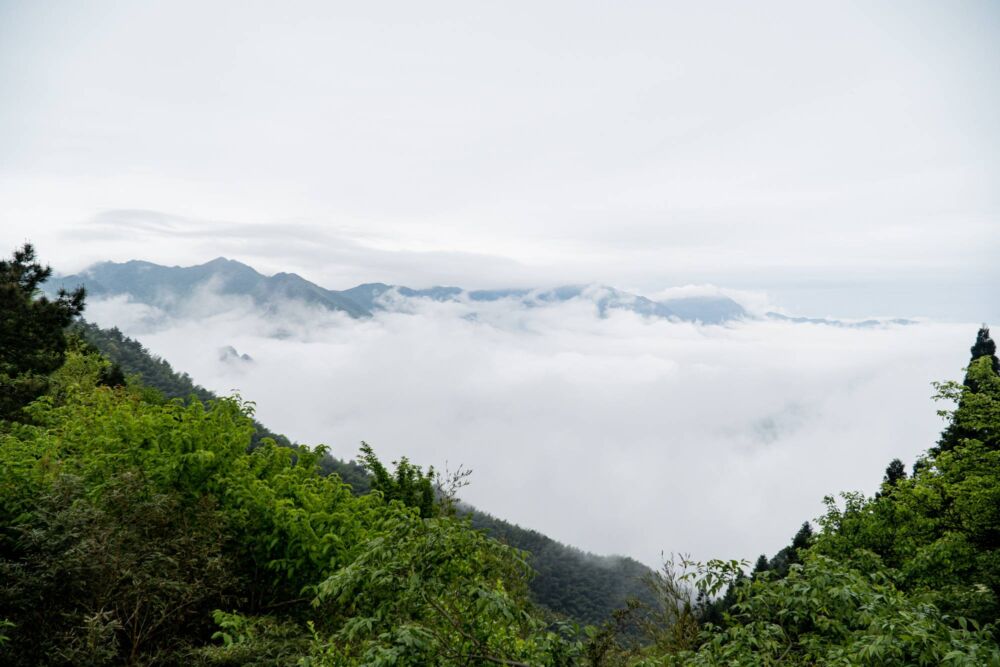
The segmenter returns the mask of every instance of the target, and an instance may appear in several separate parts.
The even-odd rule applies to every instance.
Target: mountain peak
[[[234,268],[253,269],[250,266],[241,262],[221,256],[219,256],[201,265],[202,267],[221,268]]]

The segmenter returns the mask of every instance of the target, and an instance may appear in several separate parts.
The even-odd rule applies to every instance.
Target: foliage
[[[40,294],[40,287],[51,274],[51,268],[39,264],[35,259],[34,247],[27,243],[13,253],[12,259],[0,261],[0,370],[0,419],[21,419],[21,408],[45,392],[48,384],[48,376],[62,364],[66,345],[64,330],[83,309],[85,293],[81,287],[72,292],[60,289],[54,301]]]
[[[27,409],[32,423],[11,425],[0,437],[0,617],[14,621],[2,659],[9,664],[173,664],[186,654],[207,664],[230,664],[252,658],[266,664],[289,664],[310,654],[318,664],[365,664],[369,657],[399,650],[397,644],[437,632],[433,647],[418,652],[424,665],[432,654],[500,656],[559,664],[572,644],[546,629],[526,600],[529,569],[523,555],[470,528],[466,521],[444,516],[422,519],[418,511],[378,493],[358,496],[336,476],[322,476],[318,464],[325,451],[278,446],[267,439],[251,450],[252,406],[236,397],[212,402],[149,401],[135,388],[101,386],[98,381],[108,362],[86,352],[70,351],[63,367],[50,378],[50,392]],[[205,648],[212,635],[212,608],[226,611],[213,617],[222,627],[216,649]],[[464,619],[461,630],[448,625],[456,618]],[[307,621],[318,639],[309,640]],[[319,608],[309,605],[318,594]]]
[[[216,610],[213,615],[214,622],[221,629],[213,634],[212,638],[220,643],[199,647],[192,656],[197,664],[248,667],[296,667],[309,651],[311,639],[298,624],[285,618],[268,615],[249,616]]]
[[[989,359],[981,358],[971,365],[968,372],[981,389],[974,393],[954,383],[939,384],[939,397],[961,404],[955,411],[946,413],[968,436],[954,449],[943,451],[924,460],[911,478],[898,480],[890,493],[870,501],[856,494],[845,494],[843,509],[829,498],[827,515],[821,521],[825,529],[816,547],[823,553],[845,561],[859,548],[879,555],[886,565],[899,571],[903,588],[935,590],[940,606],[985,622],[995,620],[1000,609],[1000,441],[997,427],[1000,423],[1000,377],[993,373]]]
[[[72,326],[72,332],[85,341],[132,379],[132,384],[145,394],[146,399],[156,401],[158,393],[167,399],[179,399],[188,401],[192,396],[204,403],[218,399],[214,393],[197,384],[185,373],[177,373],[166,360],[153,355],[139,342],[126,336],[118,328],[104,329],[82,319]],[[325,453],[317,463],[325,474],[337,474],[359,494],[369,491],[369,477],[362,466],[352,461],[341,460]],[[251,438],[251,446],[256,446],[268,438],[280,445],[291,447],[296,446],[285,436],[274,432],[258,422],[254,421],[255,430]]]
[[[983,389],[989,389],[979,384],[983,378],[997,377],[1000,372],[1000,360],[996,355],[996,345],[990,336],[989,328],[984,325],[978,331],[976,341],[970,349],[970,362],[962,385],[953,382],[944,384],[939,386],[941,397],[954,401],[958,408],[963,408],[966,395],[977,396],[983,394]],[[943,432],[937,446],[930,451],[935,454],[953,449],[967,439],[975,437],[974,432],[968,430],[963,422],[953,418]]]
[[[0,607],[19,622],[11,644],[6,647],[16,664],[42,664],[49,661],[67,664],[106,664],[124,656],[132,664],[143,654],[150,663],[183,647],[187,638],[207,631],[210,611],[224,602],[235,585],[230,562],[223,553],[223,527],[208,498],[187,504],[175,494],[154,492],[138,471],[111,479],[99,496],[88,496],[80,478],[60,473],[35,508],[31,520],[16,526],[17,557],[0,559]]]
[[[440,509],[435,502],[435,473],[432,466],[425,474],[419,466],[411,464],[406,457],[392,462],[394,470],[391,474],[378,459],[370,445],[362,441],[361,446],[362,455],[360,461],[371,477],[370,488],[381,494],[386,501],[398,501],[409,507],[416,508],[421,517],[428,518],[438,515]]]
[[[528,561],[537,573],[530,581],[529,588],[533,602],[557,616],[581,623],[598,625],[610,620],[615,610],[625,608],[630,599],[635,598],[647,606],[654,604],[655,597],[642,582],[652,572],[644,565],[630,558],[596,556],[562,544],[537,532],[519,527],[468,507],[456,506],[457,512],[471,515],[474,527],[519,550],[529,552]],[[126,336],[116,328],[106,329],[82,320],[73,326],[72,331],[121,368],[131,379],[133,389],[144,394],[147,400],[157,400],[156,393],[150,393],[148,388],[154,388],[167,398],[188,400],[193,395],[203,402],[217,399],[213,393],[197,385],[186,375],[175,372],[167,361],[154,356],[137,341]],[[323,454],[316,463],[323,474],[336,474],[351,486],[355,493],[367,493],[371,487],[371,476],[362,464]],[[432,481],[435,503],[447,505],[447,500],[468,474],[467,470],[460,469],[443,480],[429,473],[420,473]],[[279,445],[295,446],[286,438],[277,434],[256,422],[251,444],[258,444],[269,436]],[[386,471],[386,479],[399,474],[398,470]],[[410,491],[411,501],[419,501],[420,494]],[[389,490],[390,498],[401,499],[401,494]],[[415,469],[414,465],[406,461],[406,468]]]
[[[449,517],[423,519],[412,509],[399,508],[385,519],[380,536],[368,543],[363,553],[352,563],[319,584],[316,604],[334,603],[350,607],[352,618],[328,639],[320,643],[313,665],[459,665],[483,663],[549,665],[564,664],[563,646],[557,635],[546,632],[529,610],[525,596],[530,570],[522,555],[469,528],[465,521]]]
[[[851,568],[818,553],[807,553],[803,563],[792,565],[787,576],[776,580],[768,576],[743,580],[738,589],[732,622],[724,629],[706,628],[698,651],[665,656],[658,664],[698,666],[703,665],[761,666],[772,665],[1000,665],[1000,653],[990,627],[979,627],[975,622],[947,616],[921,595],[906,595],[893,584],[893,575],[874,557],[868,557],[862,567]]]
[[[964,386],[951,382],[938,384],[938,397],[957,406],[944,412],[952,432],[962,434],[951,449],[932,449],[907,479],[900,465],[890,464],[880,494],[870,499],[858,493],[841,493],[841,504],[827,497],[827,512],[819,521],[822,531],[814,538],[800,532],[792,546],[799,562],[792,562],[783,574],[773,560],[758,564],[756,575],[739,581],[731,591],[734,598],[720,623],[705,627],[698,650],[658,656],[656,664],[710,665],[825,664],[864,665],[1000,665],[995,623],[1000,611],[1000,380],[990,355],[981,355],[969,365]]]
[[[519,527],[480,511],[465,507],[459,512],[469,514],[473,528],[483,530],[496,539],[528,554],[528,562],[537,573],[529,582],[532,599],[539,605],[559,616],[584,624],[600,625],[608,621],[615,623],[614,611],[626,608],[630,599],[634,599],[649,607],[657,605],[657,597],[644,581],[653,573],[648,567],[630,558],[613,556],[597,556],[558,542],[538,532]],[[635,626],[626,624],[633,631]]]

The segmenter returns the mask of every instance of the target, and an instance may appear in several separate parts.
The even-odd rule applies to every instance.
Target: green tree
[[[990,336],[989,328],[984,324],[977,333],[977,339],[970,350],[971,354],[971,362],[983,357],[989,357],[991,368],[994,373],[1000,373],[1000,359],[997,358],[996,353],[997,346]],[[975,389],[974,384],[971,388]]]
[[[802,563],[792,565],[786,577],[778,579],[763,577],[742,579],[736,586],[736,599],[730,621],[724,629],[705,628],[698,650],[668,655],[652,664],[662,665],[755,667],[762,666],[864,665],[868,666],[913,665],[940,666],[1000,665],[1000,649],[993,638],[991,627],[980,627],[974,622],[953,618],[919,595],[908,595],[893,584],[894,575],[870,554],[853,568],[816,553],[807,553]]]
[[[907,475],[905,467],[902,461],[898,459],[893,459],[887,467],[883,479],[883,485],[894,486],[901,481],[906,479]]]
[[[66,348],[65,328],[84,310],[85,293],[82,287],[71,292],[61,289],[54,301],[41,294],[41,285],[51,276],[51,268],[36,262],[34,247],[30,244],[26,244],[14,252],[12,259],[0,261],[0,419],[19,419],[24,406],[44,393],[48,383],[48,375],[62,365]]]
[[[52,663],[74,665],[135,664],[174,654],[211,633],[211,610],[228,603],[235,592],[234,567],[224,553],[224,523],[208,497],[189,504],[176,494],[152,491],[140,472],[115,477],[98,497],[89,496],[79,477],[60,475],[36,505],[31,521],[17,525],[18,558],[0,559],[0,607],[19,622],[6,653],[9,665],[33,665]]]
[[[454,666],[495,664],[516,667],[570,664],[575,650],[557,634],[549,631],[530,611],[526,596],[531,571],[523,555],[469,528],[467,521],[449,516],[421,519],[414,508],[395,506],[380,529],[381,536],[370,541],[358,558],[319,585],[316,604],[322,609],[329,605],[350,610],[350,617],[331,637],[318,636],[310,666]]]
[[[976,340],[970,349],[971,359],[962,385],[972,394],[980,393],[980,381],[976,374],[971,371],[973,366],[979,359],[986,359],[990,370],[994,376],[1000,373],[1000,360],[996,355],[996,344],[991,338],[989,328],[985,324],[978,330]],[[954,449],[964,439],[974,436],[957,421],[952,420],[942,434],[934,451],[935,453]],[[963,392],[957,391],[954,397],[960,408],[965,396]]]
[[[381,494],[387,502],[398,501],[408,507],[416,508],[422,518],[429,518],[440,513],[440,506],[435,503],[435,472],[432,466],[426,473],[419,467],[413,464],[405,457],[393,462],[394,469],[392,473],[380,462],[371,446],[362,441],[360,463],[371,476],[371,489]]]

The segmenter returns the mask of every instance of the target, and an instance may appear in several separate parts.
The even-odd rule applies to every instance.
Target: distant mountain
[[[105,262],[97,264],[79,274],[53,278],[45,287],[50,290],[84,285],[92,297],[126,296],[137,302],[174,312],[186,305],[202,289],[219,295],[248,298],[264,310],[273,311],[291,302],[299,302],[343,313],[355,318],[369,317],[378,312],[396,311],[407,312],[413,300],[465,303],[471,305],[508,301],[521,307],[534,308],[577,300],[593,304],[600,316],[605,317],[612,311],[628,311],[647,317],[714,325],[746,319],[757,319],[734,300],[720,295],[671,298],[655,300],[611,287],[598,285],[572,285],[546,289],[523,289],[468,290],[453,286],[436,286],[420,289],[382,283],[368,283],[340,291],[323,288],[293,273],[278,273],[269,277],[240,262],[220,257],[204,264],[189,267],[167,266],[136,260],[123,263]],[[850,321],[790,316],[768,311],[762,319],[805,324],[817,324],[850,328],[866,328],[895,324],[914,324],[906,319]]]
[[[291,300],[322,306],[330,310],[342,311],[353,317],[363,317],[371,314],[338,292],[327,290],[291,273],[280,273],[266,277],[245,264],[220,257],[205,264],[188,267],[169,267],[138,260],[123,263],[107,262],[96,264],[80,274],[57,277],[50,281],[51,288],[85,286],[92,297],[127,295],[135,301],[155,306],[169,311],[184,303],[200,288],[210,289],[221,295],[248,297],[261,307],[272,308]]]
[[[736,302],[724,296],[689,297],[655,301],[645,297],[605,286],[566,286],[548,289],[465,290],[459,287],[439,286],[423,289],[377,283],[364,284],[342,291],[326,289],[292,273],[283,273],[267,276],[242,263],[220,257],[205,264],[188,267],[169,267],[138,260],[123,263],[107,262],[96,264],[80,274],[55,277],[46,288],[85,286],[92,297],[124,295],[135,301],[171,311],[185,304],[200,289],[208,289],[225,296],[247,297],[263,308],[272,309],[290,301],[298,301],[345,313],[356,318],[372,316],[375,312],[397,310],[407,299],[427,299],[439,302],[487,303],[508,299],[527,307],[536,307],[578,299],[592,302],[603,317],[613,310],[625,310],[649,317],[717,324],[747,317],[745,310]]]
[[[822,318],[794,317],[772,312],[768,312],[764,315],[766,319],[801,324],[816,324],[832,326],[844,328],[871,328],[883,326],[888,324],[893,325],[909,325],[917,323],[913,320],[897,318],[885,320],[877,319],[870,319],[859,321],[845,321]]]

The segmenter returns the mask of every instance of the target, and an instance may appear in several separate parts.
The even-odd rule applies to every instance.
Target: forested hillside
[[[646,566],[632,559],[618,556],[598,556],[562,544],[536,531],[528,530],[469,507],[472,527],[482,530],[495,539],[527,552],[529,563],[537,573],[530,583],[533,599],[539,604],[581,623],[598,625],[609,620],[614,611],[625,608],[631,599],[637,599],[653,605],[655,599],[646,582],[653,574]]]
[[[0,268],[0,665],[145,665],[458,666],[845,665],[1000,665],[1000,362],[987,328],[979,330],[963,382],[942,382],[937,388],[947,422],[943,435],[910,467],[891,461],[878,494],[871,498],[851,492],[829,499],[817,531],[804,527],[787,548],[750,571],[749,563],[671,559],[649,585],[655,604],[631,602],[608,622],[588,629],[554,619],[530,600],[531,556],[491,538],[456,513],[453,494],[432,491],[433,475],[404,459],[385,467],[367,446],[361,451],[373,491],[358,495],[337,475],[322,474],[323,450],[261,438],[254,447],[253,406],[237,398],[172,400],[138,382],[122,384],[112,362],[66,329],[85,307],[83,291],[41,297],[39,287],[49,274],[26,245]]]
[[[506,522],[464,505],[462,511],[471,515],[473,527],[484,530],[492,537],[530,554],[529,561],[537,573],[530,581],[530,591],[535,602],[558,615],[583,623],[598,624],[608,621],[615,610],[624,607],[629,598],[652,599],[643,580],[652,574],[647,567],[629,558],[596,556],[562,544],[541,534]],[[135,378],[138,383],[162,392],[166,397],[186,400],[193,396],[203,402],[217,399],[213,393],[194,383],[188,375],[177,373],[166,360],[153,356],[139,342],[124,335],[117,328],[103,329],[89,322],[78,321],[73,329],[127,375]],[[326,453],[317,462],[324,474],[336,473],[358,493],[367,493],[370,488],[370,478],[364,467],[356,461],[346,461]],[[253,441],[255,445],[265,438],[271,438],[280,444],[291,446],[289,439],[254,421],[255,430]]]

